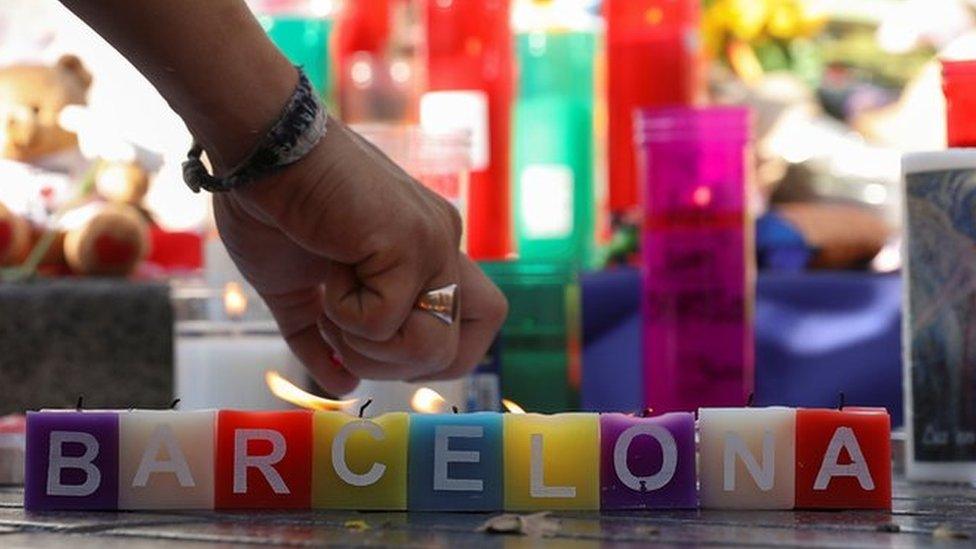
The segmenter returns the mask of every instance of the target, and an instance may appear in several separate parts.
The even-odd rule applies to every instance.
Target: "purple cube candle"
[[[693,413],[675,412],[653,417],[642,417],[616,413],[600,415],[601,459],[601,509],[697,508],[696,481],[695,423]]]
[[[119,436],[119,421],[117,413],[105,412],[44,411],[27,413],[24,504],[28,511],[54,510],[115,510],[118,506]]]

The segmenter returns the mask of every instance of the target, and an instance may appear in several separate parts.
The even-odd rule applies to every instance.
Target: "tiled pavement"
[[[0,488],[0,548],[41,547],[69,547],[73,549],[160,548],[174,545],[228,547],[245,545],[314,546],[517,547],[538,545],[544,541],[525,537],[479,533],[476,529],[490,514],[310,512],[222,512],[28,513],[22,509],[22,491],[18,488]],[[697,511],[590,513],[562,513],[553,515],[560,525],[553,539],[561,547],[635,545],[652,542],[671,545],[798,547],[894,547],[928,545],[976,547],[976,489],[968,486],[895,484],[894,512],[743,512]]]

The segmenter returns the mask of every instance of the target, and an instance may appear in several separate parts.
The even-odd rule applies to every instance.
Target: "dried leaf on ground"
[[[541,512],[529,515],[507,514],[498,515],[489,519],[479,527],[476,531],[492,534],[516,534],[536,538],[553,536],[559,531],[560,527],[558,520],[550,518],[548,512]]]

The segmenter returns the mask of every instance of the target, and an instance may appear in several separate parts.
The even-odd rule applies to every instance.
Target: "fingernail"
[[[324,323],[324,316],[322,316],[317,319],[316,324],[322,338],[332,349],[330,357],[333,362],[339,366],[344,366],[344,361],[341,354],[332,344]]]
[[[344,362],[342,357],[340,353],[338,351],[334,350],[331,356],[332,361],[340,366],[344,366]]]

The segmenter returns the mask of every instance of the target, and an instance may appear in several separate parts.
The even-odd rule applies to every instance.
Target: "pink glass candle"
[[[643,258],[643,369],[646,406],[663,411],[690,411],[703,406],[742,406],[753,385],[753,337],[751,323],[753,296],[753,271],[750,220],[747,211],[747,154],[749,147],[749,110],[741,108],[722,107],[695,109],[677,107],[639,111],[636,119],[645,216],[642,238]]]
[[[601,462],[601,509],[697,508],[696,478],[695,421],[692,413],[671,413],[655,417],[643,417],[615,413],[600,415]]]

